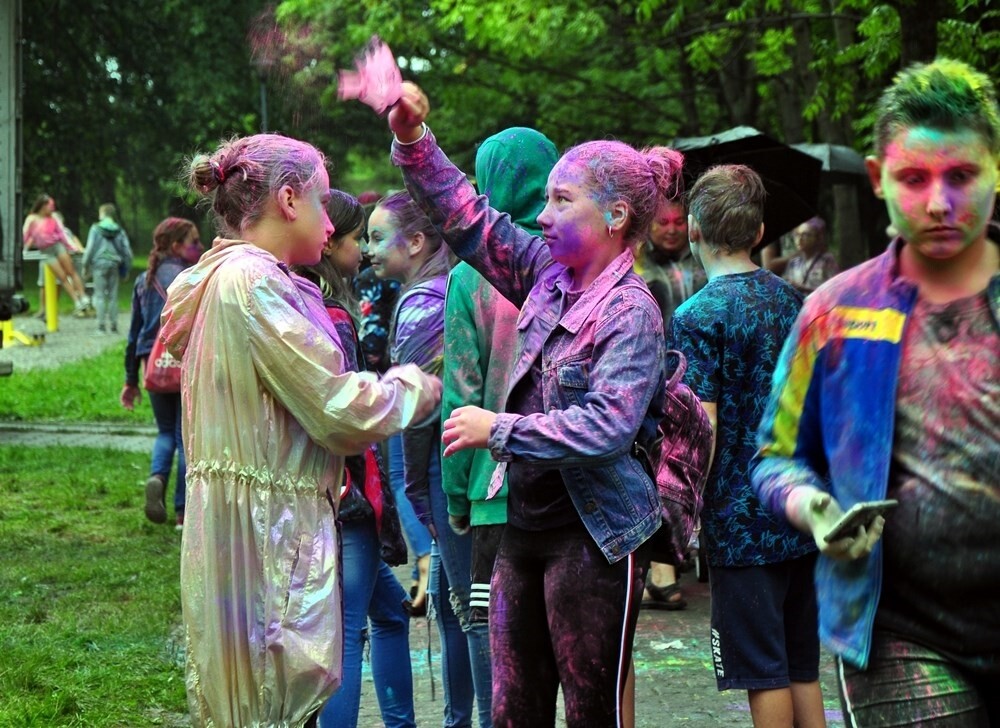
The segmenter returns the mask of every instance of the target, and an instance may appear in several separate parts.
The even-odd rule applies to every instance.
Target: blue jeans
[[[448,525],[447,499],[441,485],[440,449],[431,457],[429,473],[432,519],[438,536],[431,551],[429,592],[434,616],[444,648],[442,652],[442,667],[445,698],[445,728],[471,725],[472,704],[475,697],[479,728],[490,728],[492,684],[490,650],[487,624],[471,624],[470,616],[472,535],[457,536]]]
[[[183,513],[185,506],[185,487],[186,465],[182,436],[181,395],[177,393],[163,393],[147,392],[158,430],[153,447],[150,474],[163,476],[165,482],[169,481],[175,450],[178,458],[176,484],[174,494],[174,509],[179,514]]]
[[[342,523],[344,630],[343,678],[341,686],[324,707],[320,715],[320,728],[357,728],[362,676],[362,654],[368,625],[370,620],[371,669],[382,720],[386,728],[414,728],[415,724],[412,677],[409,647],[409,614],[403,605],[407,595],[389,567],[381,560],[379,543],[373,520]]]
[[[418,577],[416,566],[416,560],[431,553],[431,537],[429,531],[418,519],[405,493],[405,487],[402,445],[402,434],[396,434],[388,439],[389,459],[389,473],[390,483],[396,503],[400,522],[414,560],[413,577],[415,581]]]

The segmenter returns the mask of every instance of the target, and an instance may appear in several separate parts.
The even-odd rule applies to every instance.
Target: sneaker
[[[102,325],[98,325],[97,330],[100,333],[105,333],[106,331],[105,327]]]
[[[183,530],[184,517],[183,513],[178,513],[176,517],[176,521],[175,530],[179,532]]]
[[[167,514],[165,503],[166,481],[161,475],[154,474],[147,479],[145,487],[145,515],[151,522],[161,524],[166,522]]]

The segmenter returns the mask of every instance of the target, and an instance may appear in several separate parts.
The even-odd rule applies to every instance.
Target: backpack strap
[[[666,383],[665,387],[667,391],[671,391],[676,387],[678,383],[682,381],[686,372],[687,362],[685,355],[680,350],[671,349],[666,352],[666,358],[669,359],[673,357],[677,359],[677,364],[672,375]]]
[[[167,299],[167,293],[158,280],[155,274],[152,277],[153,285],[155,289],[164,300],[165,302]],[[149,277],[147,274],[147,280]]]

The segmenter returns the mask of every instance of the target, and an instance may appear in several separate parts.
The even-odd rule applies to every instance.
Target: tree
[[[507,125],[534,126],[563,147],[588,139],[612,136],[637,145],[669,143],[674,137],[709,134],[737,124],[750,124],[786,142],[830,142],[867,150],[877,94],[904,63],[941,53],[969,61],[992,76],[1000,69],[1000,13],[986,0],[891,0],[669,0],[328,0],[283,0],[270,12],[262,0],[135,0],[125,4],[101,0],[35,0],[24,5],[25,192],[52,192],[77,231],[103,201],[117,201],[145,231],[167,212],[197,215],[184,201],[177,175],[184,156],[231,135],[260,129],[260,78],[267,85],[270,128],[316,143],[332,161],[334,184],[363,184],[358,169],[369,170],[382,186],[399,179],[387,166],[388,131],[359,103],[336,103],[336,70],[350,67],[354,55],[376,31],[393,47],[405,76],[423,85],[434,105],[430,122],[457,164],[470,171],[478,142]],[[857,218],[845,197],[838,219]],[[849,252],[847,263],[867,255],[867,248]]]
[[[115,3],[102,0],[38,0],[25,4],[24,27],[24,189],[29,198],[43,190],[56,197],[73,230],[80,231],[95,219],[98,204],[117,201],[133,236],[140,244],[149,239],[152,226],[170,212],[198,216],[179,196],[178,176],[183,156],[235,133],[245,134],[257,129],[257,87],[246,37],[251,18],[262,9],[260,0],[221,0],[210,3],[151,0]]]

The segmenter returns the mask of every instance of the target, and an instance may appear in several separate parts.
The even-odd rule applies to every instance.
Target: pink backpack
[[[658,425],[655,439],[645,447],[636,442],[635,453],[656,485],[661,505],[661,527],[650,540],[652,561],[681,566],[702,509],[704,488],[708,477],[712,443],[712,427],[699,398],[682,380],[688,366],[683,352],[671,350],[666,353],[667,360],[676,359],[677,364],[665,387],[664,415]]]

